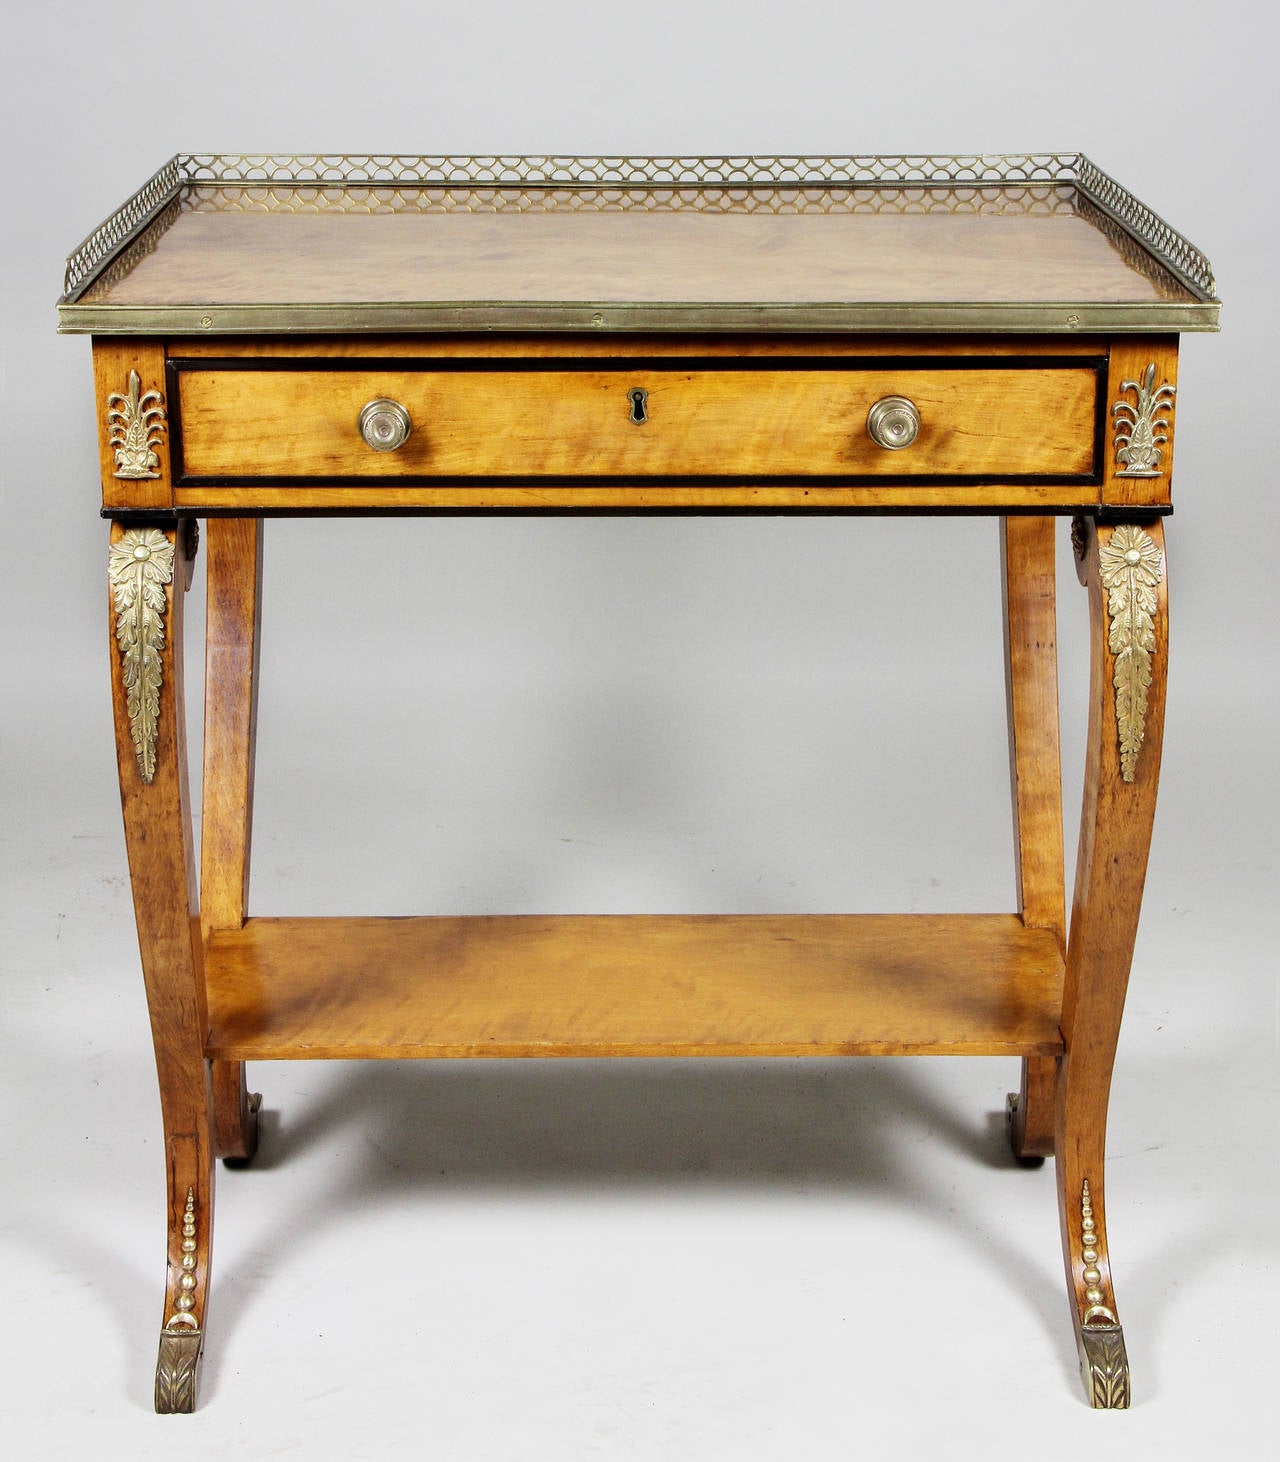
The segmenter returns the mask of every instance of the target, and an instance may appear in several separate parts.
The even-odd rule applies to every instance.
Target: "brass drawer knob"
[[[872,439],[878,446],[890,450],[899,450],[910,446],[915,440],[919,432],[921,421],[918,409],[910,399],[899,396],[890,396],[877,401],[870,409],[867,421],[867,430]]]
[[[409,437],[412,425],[409,414],[404,406],[388,398],[377,398],[365,405],[359,415],[359,427],[362,436],[367,445],[375,451],[388,452],[398,449]]]

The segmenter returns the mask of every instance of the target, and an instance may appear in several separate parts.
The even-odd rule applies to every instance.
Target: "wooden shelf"
[[[240,930],[212,934],[206,948],[211,1057],[240,1059],[409,1057],[946,1054],[1057,1055],[1063,1048],[1059,1025],[1063,961],[1054,936],[1007,914],[950,916],[555,916],[251,919]]]

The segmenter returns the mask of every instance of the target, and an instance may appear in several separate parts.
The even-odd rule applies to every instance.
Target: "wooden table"
[[[253,1157],[258,1106],[243,1063],[261,1058],[966,1054],[1022,1057],[1022,1089],[1009,1100],[1012,1152],[1024,1162],[1055,1154],[1068,1290],[1089,1402],[1127,1406],[1130,1380],[1105,1234],[1104,1137],[1110,1078],[1139,912],[1157,786],[1168,655],[1164,517],[1169,513],[1179,332],[1217,328],[1218,304],[1205,257],[1084,157],[693,159],[270,158],[178,156],[96,231],[70,258],[59,327],[92,334],[103,510],[111,525],[108,573],[115,717],[126,840],[162,1096],[168,1195],[168,1268],[155,1394],[158,1411],[193,1410],[209,1290],[215,1160]],[[263,520],[266,515],[551,512],[987,513],[1001,520],[1018,889],[1010,911],[959,916],[776,916],[257,918],[247,916]],[[1054,529],[1067,514],[1091,616],[1090,724],[1078,871],[1070,925],[1065,916],[1055,637]],[[204,518],[208,590],[202,859],[195,868],[184,743],[182,606]]]

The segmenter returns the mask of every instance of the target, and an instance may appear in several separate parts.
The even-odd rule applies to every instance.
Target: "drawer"
[[[592,481],[650,478],[682,480],[1039,479],[1094,481],[1098,469],[1099,371],[1093,359],[1015,364],[852,362],[779,365],[707,362],[566,365],[564,360],[342,363],[341,369],[292,360],[286,368],[265,368],[260,361],[173,361],[169,398],[178,405],[174,443],[179,483],[516,481],[543,478]],[[408,438],[394,450],[373,450],[360,433],[361,409],[378,398],[399,403],[411,422]],[[888,398],[907,398],[919,420],[914,440],[899,449],[876,444],[868,424],[872,407]]]

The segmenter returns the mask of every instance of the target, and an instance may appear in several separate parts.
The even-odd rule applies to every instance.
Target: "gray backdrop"
[[[8,17],[0,94],[11,173],[3,212],[0,821],[2,1012],[0,1432],[20,1437],[23,1457],[94,1455],[401,1456],[754,1456],[904,1438],[991,1455],[992,1432],[1035,1425],[1042,1455],[1250,1450],[1274,1373],[1277,985],[1266,947],[1275,859],[1274,239],[1275,24],[1261,5],[946,5],[528,5],[46,3]],[[255,1171],[223,1175],[203,1413],[161,1425],[147,1414],[163,1262],[160,1125],[120,838],[106,672],[107,624],[87,341],[53,334],[62,256],[166,157],[187,148],[241,151],[784,153],[1085,150],[1209,252],[1226,302],[1224,334],[1184,340],[1171,561],[1173,644],[1164,787],[1111,1120],[1110,1238],[1139,1406],[1128,1420],[1088,1417],[1078,1399],[1049,1171],[1018,1173],[1003,1160],[998,1114],[1013,1062],[260,1067],[268,1145]],[[254,895],[255,912],[997,909],[1012,906],[995,521],[621,519],[269,523]],[[1084,604],[1063,553],[1064,769],[1076,797],[1084,731]]]

